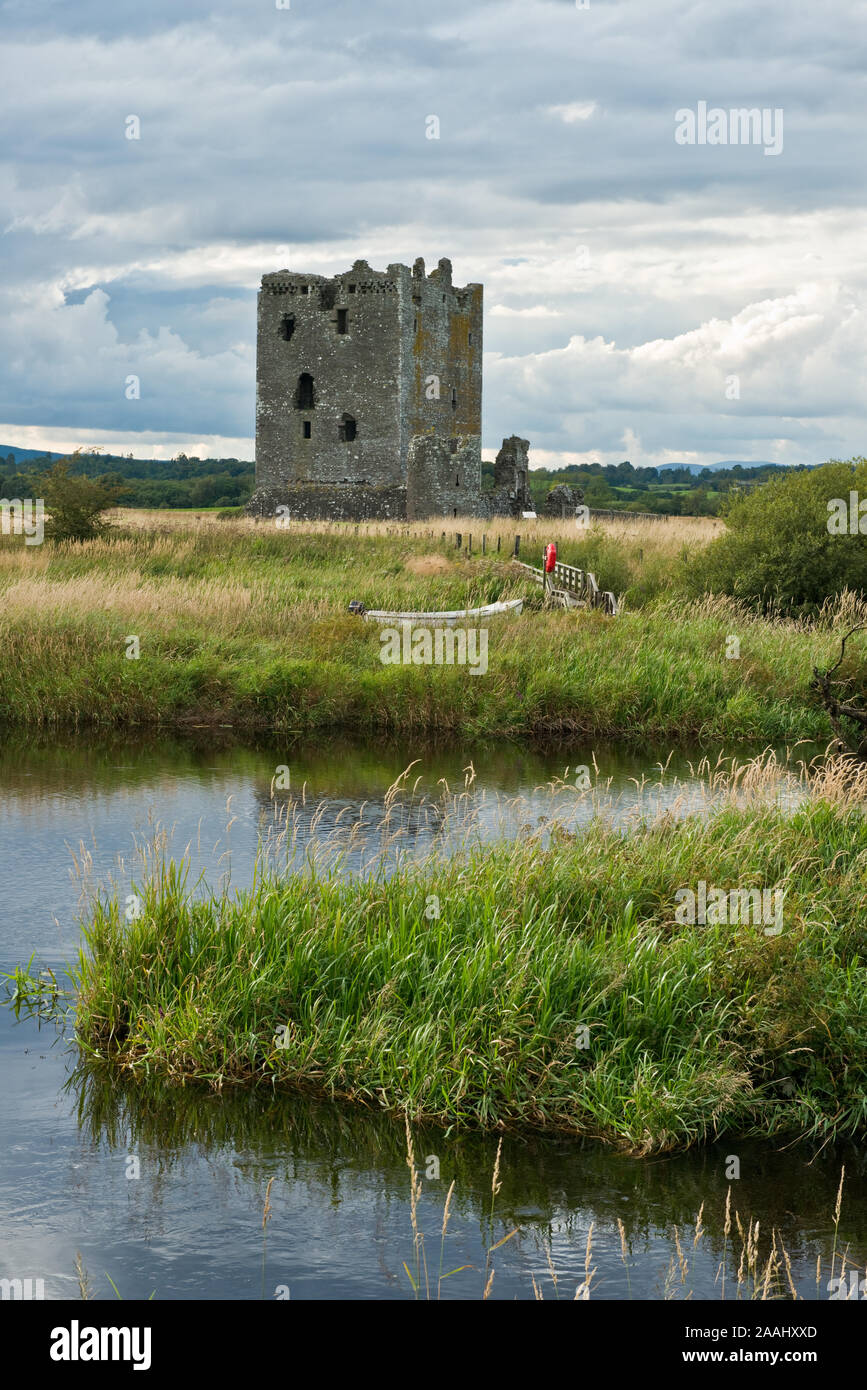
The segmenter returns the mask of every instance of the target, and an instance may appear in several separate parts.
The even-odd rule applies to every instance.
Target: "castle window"
[[[332,283],[324,286],[320,287],[320,308],[324,310],[329,310],[333,308],[335,303],[336,293],[335,287]]]
[[[310,440],[312,432],[312,423],[309,421],[305,421],[303,424],[303,437]]]
[[[351,442],[355,440],[357,436],[357,427],[356,420],[350,415],[344,413],[339,428],[339,438],[341,442]]]
[[[457,409],[457,395],[456,388],[452,388],[451,403],[453,411]]]
[[[300,288],[300,292],[303,296],[308,294],[308,286],[303,284]]]
[[[468,344],[472,346],[472,334],[470,331],[468,334]]]
[[[347,310],[343,309],[338,309],[337,314],[337,334],[347,334]]]
[[[460,485],[459,479],[459,475],[456,474],[456,480],[455,485],[456,487]]]
[[[352,294],[356,293],[356,284],[352,283],[348,285],[348,293]]]
[[[418,317],[414,317],[413,328],[414,334],[418,329]]]
[[[280,324],[280,337],[285,341],[290,341],[295,328],[295,319],[293,315],[284,315]]]
[[[296,400],[296,404],[299,409],[311,408],[315,405],[313,386],[313,377],[308,373],[303,373],[299,376]]]

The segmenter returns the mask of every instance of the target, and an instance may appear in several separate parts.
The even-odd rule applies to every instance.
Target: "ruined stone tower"
[[[270,515],[280,503],[288,504],[291,517],[351,520],[477,514],[481,504],[482,284],[453,287],[451,262],[443,258],[428,276],[420,258],[410,268],[397,263],[378,273],[361,259],[349,271],[330,278],[284,270],[263,276],[258,305],[256,462],[256,490],[250,509]]]

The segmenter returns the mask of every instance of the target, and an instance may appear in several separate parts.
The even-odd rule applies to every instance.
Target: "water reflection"
[[[761,1263],[770,1251],[773,1229],[788,1252],[799,1295],[828,1297],[815,1280],[817,1256],[827,1274],[834,1238],[832,1217],[843,1161],[848,1173],[838,1250],[848,1245],[850,1259],[863,1265],[867,1199],[864,1158],[852,1149],[819,1158],[803,1148],[780,1153],[763,1144],[737,1143],[743,1178],[729,1185],[724,1175],[731,1142],[682,1155],[638,1162],[590,1141],[505,1136],[493,1219],[490,1184],[499,1140],[494,1136],[470,1135],[448,1138],[439,1130],[414,1128],[413,1145],[422,1180],[420,1219],[432,1264],[437,1264],[443,1204],[449,1184],[455,1182],[446,1267],[472,1265],[442,1289],[443,1297],[480,1298],[487,1250],[516,1227],[519,1234],[494,1254],[496,1297],[533,1297],[532,1276],[553,1297],[549,1255],[563,1296],[571,1299],[584,1278],[588,1235],[592,1224],[593,1297],[660,1297],[670,1279],[676,1226],[690,1265],[683,1283],[678,1269],[668,1292],[673,1297],[719,1297],[718,1277],[725,1244],[731,1292],[737,1287],[732,1235],[724,1239],[725,1201],[729,1186],[742,1221],[761,1220]],[[266,1090],[213,1093],[196,1088],[126,1082],[100,1066],[84,1065],[67,1082],[82,1139],[95,1154],[139,1157],[142,1177],[135,1183],[136,1230],[167,1234],[167,1209],[205,1263],[202,1278],[215,1283],[209,1297],[261,1297],[255,1281],[260,1272],[261,1205],[267,1183],[274,1178],[265,1297],[286,1282],[293,1297],[358,1294],[369,1297],[412,1296],[402,1265],[413,1257],[404,1126],[390,1116]],[[213,1226],[231,1231],[233,1261],[219,1273],[214,1267]],[[192,1213],[178,1212],[177,1191],[197,1194]],[[704,1235],[694,1247],[695,1222],[701,1208]],[[124,1183],[116,1156],[113,1186]],[[427,1179],[424,1171],[438,1166],[439,1178]]]

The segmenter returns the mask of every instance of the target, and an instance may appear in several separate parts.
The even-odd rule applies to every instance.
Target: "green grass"
[[[827,1138],[860,1135],[867,1126],[867,920],[864,913],[867,847],[863,784],[855,798],[829,794],[828,777],[789,815],[772,803],[745,808],[728,801],[709,816],[646,823],[627,836],[598,821],[577,838],[560,830],[546,847],[536,834],[355,883],[321,869],[284,878],[266,875],[249,891],[198,901],[187,892],[183,865],[164,863],[142,889],[143,914],[129,923],[117,902],[102,899],[93,911],[76,975],[78,1037],[86,1053],[110,1059],[133,1076],[232,1084],[287,1084],[450,1126],[542,1128],[609,1139],[637,1152],[666,1151],[725,1134]],[[784,888],[784,930],[770,938],[759,925],[681,925],[675,918],[677,890],[704,882],[722,888]],[[589,1047],[578,1045],[581,1027],[589,1029]],[[435,895],[440,916],[428,915]]]
[[[629,741],[755,740],[775,744],[799,738],[828,739],[832,730],[808,692],[813,664],[833,661],[839,646],[831,620],[811,628],[756,618],[731,601],[684,602],[676,586],[697,545],[677,542],[680,533],[650,524],[631,541],[599,530],[562,540],[560,557],[594,570],[603,586],[626,596],[626,611],[613,621],[597,613],[539,612],[540,593],[506,558],[457,555],[453,545],[427,536],[267,530],[229,521],[194,528],[121,532],[84,545],[24,549],[13,537],[0,543],[0,722],[8,726],[118,727],[229,724],[240,730],[404,732],[474,736],[572,735]],[[489,620],[489,674],[476,677],[460,666],[383,666],[379,629],[346,613],[351,597],[373,607],[418,610],[478,605],[519,594],[529,600],[522,617]],[[727,638],[734,633],[741,641],[741,659],[726,659]],[[130,634],[140,640],[140,659],[125,658]],[[535,538],[524,549],[532,561]]]

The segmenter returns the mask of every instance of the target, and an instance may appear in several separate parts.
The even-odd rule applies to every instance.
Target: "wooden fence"
[[[583,606],[602,609],[611,616],[616,616],[618,611],[617,603],[613,592],[601,590],[594,574],[558,561],[549,580],[548,592],[568,606]],[[545,585],[546,576],[543,570],[514,560],[535,582]]]

